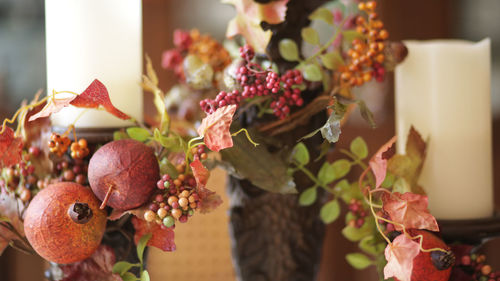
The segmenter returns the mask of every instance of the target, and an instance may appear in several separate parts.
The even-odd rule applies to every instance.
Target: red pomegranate
[[[77,262],[91,256],[98,247],[104,234],[106,223],[106,213],[98,208],[100,203],[90,189],[73,182],[60,182],[49,186],[42,190],[34,197],[25,213],[24,226],[26,237],[36,252],[46,260],[62,264]]]

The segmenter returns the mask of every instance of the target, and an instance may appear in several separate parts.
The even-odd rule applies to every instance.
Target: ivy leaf
[[[393,136],[388,142],[383,145],[379,149],[375,155],[370,159],[369,164],[369,168],[364,171],[359,178],[359,182],[360,186],[362,186],[364,178],[370,168],[375,178],[375,188],[377,188],[381,185],[384,180],[386,176],[387,170],[387,163],[388,159],[392,157],[394,153],[393,146],[396,140],[396,136]]]
[[[146,141],[150,137],[150,133],[147,129],[139,127],[130,127],[126,129],[126,131],[129,137],[138,141],[142,142]]]
[[[259,24],[264,21],[270,24],[277,24],[282,22],[285,18],[288,0],[283,0],[271,1],[264,5],[252,0],[222,0],[223,3],[234,5],[236,10],[237,14],[228,24],[226,33],[226,37],[230,39],[239,34],[243,36],[247,42],[254,48],[257,53],[264,53],[267,45],[272,35],[272,31],[264,31]]]
[[[340,206],[337,200],[331,200],[331,201],[322,206],[321,210],[320,211],[320,216],[322,220],[325,224],[327,224],[331,223],[337,219],[340,214]]]
[[[351,152],[355,155],[361,160],[365,159],[368,155],[368,148],[366,142],[359,136],[358,136],[351,142],[350,147]]]
[[[125,281],[137,281],[137,277],[133,274],[129,272],[127,272],[122,275],[121,276],[122,280]]]
[[[210,172],[205,168],[201,162],[197,159],[190,164],[193,174],[197,184],[196,189],[199,195],[201,205],[199,209],[201,213],[206,213],[211,211],[217,207],[222,203],[222,198],[214,192],[206,188],[205,187],[208,181],[210,174]]]
[[[387,279],[391,277],[394,277],[401,281],[410,281],[413,268],[413,262],[414,258],[418,255],[420,251],[420,247],[418,243],[409,238],[405,235],[400,235],[395,238],[392,244],[388,244],[385,250],[385,256],[387,263],[384,269],[384,279]]]
[[[317,32],[314,28],[308,27],[306,27],[301,30],[301,35],[304,41],[310,44],[315,45],[319,45],[320,43],[319,36]]]
[[[405,155],[396,155],[389,160],[388,165],[388,170],[395,175],[401,178],[404,178],[409,185],[413,193],[422,194],[426,194],[418,184],[418,180],[426,157],[426,144],[419,133],[412,127],[411,127],[407,138]]]
[[[21,138],[15,136],[14,131],[9,127],[5,127],[4,132],[0,136],[0,168],[6,167],[17,164],[21,161],[22,157],[22,152],[23,142]],[[4,128],[0,125],[0,131]]]
[[[318,187],[314,186],[304,190],[299,197],[299,204],[302,206],[307,206],[311,205],[316,201],[317,195],[317,188]]]
[[[279,43],[279,50],[281,57],[288,61],[298,61],[299,59],[299,53],[297,44],[292,40],[287,38],[282,40]]]
[[[345,64],[343,59],[339,52],[340,51],[332,51],[334,52],[329,52],[325,54],[319,56],[323,65],[326,68],[330,70],[335,70],[340,66]]]
[[[365,269],[367,267],[373,264],[373,261],[371,260],[365,255],[361,253],[351,253],[346,255],[346,259],[349,264],[353,267],[359,270]]]
[[[203,119],[200,126],[198,127],[197,131],[200,136],[204,137],[204,141],[207,147],[211,150],[217,152],[223,149],[228,148],[233,146],[233,140],[230,131],[229,131],[233,116],[236,110],[237,105],[229,105],[222,107],[218,108],[214,113],[210,114]]]
[[[234,146],[230,148],[221,151],[222,160],[226,162],[231,163],[238,175],[243,178],[247,179],[254,185],[270,192],[289,193],[296,193],[295,184],[292,176],[287,173],[287,167],[288,165],[278,153],[271,153],[266,145],[262,143],[255,148],[243,135],[239,135],[234,138]],[[259,135],[252,131],[251,133],[255,140],[259,142]]]
[[[310,158],[308,150],[304,143],[300,142],[294,147],[294,149],[292,151],[292,159],[296,161],[299,165],[303,166],[308,164],[310,160]]]
[[[170,228],[163,228],[154,222],[150,223],[147,222],[134,216],[131,220],[135,230],[134,240],[137,245],[140,238],[148,233],[152,233],[151,239],[147,243],[148,246],[152,246],[160,249],[164,251],[174,251],[176,247],[174,241],[174,231]]]
[[[77,107],[86,108],[97,108],[101,106],[109,113],[121,119],[125,120],[130,119],[130,117],[116,108],[112,104],[107,90],[105,86],[99,80],[95,79],[84,91],[70,102],[70,104]]]
[[[341,178],[345,176],[348,172],[349,173],[351,167],[351,163],[347,160],[345,159],[342,159],[335,161],[332,165],[334,173],[335,174],[337,178]]]
[[[131,268],[135,266],[135,265],[125,261],[122,261],[115,263],[112,269],[112,272],[116,274],[122,275],[126,272],[128,272]]]
[[[368,122],[368,123],[372,128],[376,128],[377,126],[374,120],[374,118],[373,114],[366,105],[365,101],[359,100],[356,103],[358,104],[361,115],[364,120]]]
[[[75,95],[65,98],[55,98],[55,95],[51,95],[48,99],[44,107],[37,113],[31,116],[29,119],[30,122],[35,120],[39,118],[49,117],[51,114],[59,112],[62,108],[69,106],[70,104],[77,96]]]
[[[137,244],[137,255],[141,264],[143,263],[143,254],[146,246],[149,240],[151,239],[152,235],[151,233],[148,233],[142,236]]]
[[[334,180],[339,177],[335,174],[335,171],[334,166],[327,162],[325,162],[321,167],[318,173],[318,180],[325,185],[330,183],[334,181]]]
[[[149,271],[146,270],[142,271],[141,275],[141,279],[139,280],[144,281],[150,281],[150,277],[148,272]]]
[[[384,193],[382,197],[384,211],[388,213],[392,221],[397,222],[394,225],[396,230],[400,231],[404,228],[400,225],[404,225],[406,229],[416,228],[417,229],[426,229],[432,231],[440,231],[436,219],[430,213],[428,209],[428,200],[427,196],[420,195],[408,192],[403,194],[395,192],[391,194]]]
[[[303,75],[306,80],[314,82],[321,81],[323,76],[322,72],[319,66],[315,64],[306,64],[303,68]]]
[[[358,32],[354,30],[344,30],[346,31],[342,31],[342,35],[344,42],[349,43],[350,43],[355,39],[359,38],[363,38],[363,35]]]
[[[332,12],[328,9],[323,7],[317,9],[310,14],[309,17],[310,20],[321,20],[328,24],[333,25],[333,20],[334,20]]]

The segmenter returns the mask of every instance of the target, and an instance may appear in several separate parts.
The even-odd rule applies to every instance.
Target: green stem
[[[297,168],[309,177],[315,184],[315,185],[320,187],[333,194],[333,191],[325,185],[318,180],[308,169],[301,165],[298,165]]]
[[[339,35],[340,33],[341,27],[344,26],[345,23],[348,18],[349,17],[345,17],[341,23],[335,28],[334,35],[330,38],[331,39],[322,46],[320,48],[316,53],[306,59],[305,62],[308,63],[312,61],[315,58],[322,54],[329,46],[333,44],[333,43]]]

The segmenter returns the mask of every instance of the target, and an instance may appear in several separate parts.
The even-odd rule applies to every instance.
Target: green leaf
[[[406,193],[407,192],[411,192],[411,185],[404,179],[406,178],[399,177],[394,183],[392,191],[394,192],[398,192],[402,194]]]
[[[168,157],[164,157],[160,162],[159,164],[160,168],[160,172],[162,175],[167,174],[169,175],[174,179],[178,177],[178,172],[176,168],[167,158]]]
[[[315,45],[320,45],[319,36],[316,30],[310,27],[306,27],[301,30],[301,35],[304,41],[310,44]]]
[[[332,12],[328,9],[323,7],[317,9],[312,13],[309,15],[309,19],[312,20],[321,20],[327,23],[328,24],[333,25],[334,20]]]
[[[325,224],[329,224],[337,219],[340,213],[340,206],[337,200],[333,200],[322,206],[322,207],[320,211],[320,216],[322,220]]]
[[[341,159],[336,161],[332,164],[334,172],[337,178],[341,178],[345,176],[348,172],[349,173],[351,167],[351,163],[347,160],[345,159]]]
[[[299,59],[299,53],[297,45],[294,40],[288,39],[284,39],[280,41],[279,46],[279,50],[281,57],[288,61],[298,61]]]
[[[319,156],[315,159],[314,160],[315,162],[319,161],[319,160],[327,155],[333,147],[331,147],[329,142],[327,140],[323,140],[323,141],[320,147],[320,152]]]
[[[148,272],[149,271],[146,270],[142,271],[141,276],[141,277],[140,281],[150,281],[150,277]]]
[[[371,235],[366,237],[365,237],[360,241],[358,245],[360,249],[370,254],[375,255],[381,254],[384,251],[385,247],[385,243],[379,243],[375,238],[375,236]]]
[[[355,155],[360,159],[365,159],[368,155],[368,148],[366,142],[359,136],[358,136],[351,142],[350,147],[351,152]]]
[[[357,101],[360,111],[361,115],[365,121],[367,121],[372,128],[376,128],[377,127],[375,122],[374,120],[373,113],[369,110],[364,101],[360,100]]]
[[[306,80],[314,82],[317,81],[321,81],[322,79],[322,72],[319,66],[315,64],[308,64],[303,67],[303,75]]]
[[[137,266],[135,265],[125,261],[120,261],[116,263],[115,263],[112,269],[112,272],[116,274],[123,275],[124,273],[129,271],[132,267]]]
[[[321,133],[323,138],[327,140],[331,143],[333,143],[337,142],[341,133],[341,129],[340,122],[343,116],[344,115],[340,116],[334,112],[328,117],[327,121],[325,124],[320,130]]]
[[[337,178],[338,178],[333,167],[334,166],[327,162],[325,162],[320,169],[318,173],[318,180],[323,184],[328,184],[332,182]]]
[[[339,52],[340,51],[335,51],[320,55],[320,58],[322,63],[325,67],[326,68],[330,70],[336,70],[339,66],[344,65],[344,61],[342,57]]]
[[[292,151],[292,157],[299,165],[303,166],[308,164],[310,160],[310,158],[308,150],[304,143],[300,142],[294,147],[294,148]]]
[[[146,141],[150,137],[150,133],[147,129],[139,127],[130,127],[126,129],[126,131],[130,138],[142,142]]]
[[[304,190],[300,195],[299,200],[299,204],[302,206],[308,206],[314,203],[316,199],[317,195],[317,188],[318,187],[314,186]]]
[[[395,181],[395,177],[393,173],[387,172],[384,180],[381,185],[381,186],[385,188],[389,188],[392,187]]]
[[[161,134],[157,127],[154,131],[154,140],[161,144],[162,146],[172,152],[183,152],[184,145],[184,141],[181,137],[176,135],[168,137]]]
[[[133,274],[129,272],[127,272],[122,275],[121,276],[122,280],[125,281],[137,281],[137,277]]]
[[[147,234],[143,235],[140,239],[137,245],[137,254],[141,264],[143,263],[143,254],[148,241],[149,241],[152,236],[151,232]]]
[[[363,35],[358,32],[354,30],[344,30],[346,31],[342,31],[343,41],[347,43],[351,43],[354,39],[359,38],[363,38]]]
[[[343,228],[342,233],[346,238],[352,242],[356,242],[359,241],[365,237],[371,235],[373,230],[373,220],[366,220],[362,227],[358,228],[351,226],[347,226]]]
[[[349,264],[355,268],[359,270],[364,269],[373,264],[373,261],[365,255],[361,253],[351,253],[346,255],[346,259]]]
[[[249,180],[254,185],[270,192],[289,193],[297,193],[293,179],[287,172],[289,157],[289,153],[282,156],[280,151],[272,154],[266,144],[265,139],[254,130],[250,130],[250,134],[259,145],[255,147],[249,142],[243,134],[233,137],[233,147],[222,150],[220,152],[223,161],[230,163],[239,176]]]
[[[121,130],[120,130],[113,132],[113,140],[115,140],[128,139],[129,137],[127,133]]]

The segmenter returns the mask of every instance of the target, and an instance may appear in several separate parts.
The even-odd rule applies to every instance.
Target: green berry
[[[188,209],[188,215],[191,216],[194,214],[194,210],[190,209],[189,211]]]
[[[172,227],[174,225],[175,221],[173,217],[171,216],[166,216],[163,220],[163,225],[167,227]]]
[[[165,181],[164,183],[164,187],[167,188],[169,188],[170,184],[170,182],[169,181]]]

